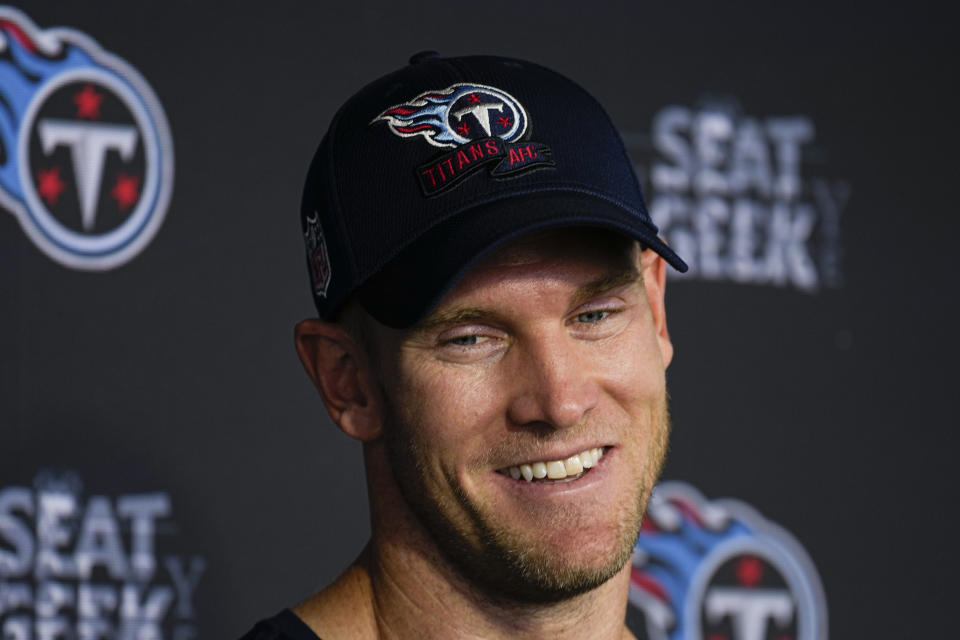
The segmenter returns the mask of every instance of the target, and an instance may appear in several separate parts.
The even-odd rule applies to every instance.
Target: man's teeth
[[[570,477],[574,477],[595,466],[604,454],[604,449],[600,447],[587,450],[563,460],[558,460],[543,462],[537,462],[510,467],[500,471],[518,481],[521,477],[529,482],[535,479],[561,480]]]

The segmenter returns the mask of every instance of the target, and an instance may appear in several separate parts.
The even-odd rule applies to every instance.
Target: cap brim
[[[687,270],[685,262],[657,236],[656,228],[644,219],[613,202],[590,194],[573,192],[551,192],[515,196],[485,203],[457,213],[429,230],[408,246],[359,288],[358,294],[361,304],[380,323],[393,328],[408,328],[425,316],[477,261],[491,251],[519,237],[535,231],[565,227],[595,227],[624,233],[660,255],[681,273]]]

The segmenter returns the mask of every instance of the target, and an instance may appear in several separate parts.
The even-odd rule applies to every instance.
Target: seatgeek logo
[[[707,501],[697,490],[681,482],[664,482],[654,489],[634,552],[629,601],[631,607],[642,612],[646,635],[650,640],[827,640],[827,614],[823,587],[808,554],[788,532],[764,518],[746,503],[729,499]]]
[[[149,85],[135,69],[79,31],[62,27],[40,30],[24,13],[9,7],[0,7],[0,206],[13,214],[30,240],[52,260],[77,270],[108,270],[124,264],[144,250],[160,228],[168,206],[173,182],[173,147],[164,111]]]
[[[37,474],[32,486],[0,486],[0,638],[7,640],[162,640],[193,640],[201,636],[196,621],[196,591],[206,567],[205,557],[171,552],[178,544],[171,497],[165,492],[130,493],[114,496],[99,494],[85,496],[80,476],[70,470],[44,470]]]
[[[694,108],[672,104],[659,110],[653,118],[651,134],[626,132],[623,137],[639,162],[637,169],[645,188],[651,217],[670,246],[682,256],[690,267],[686,275],[668,274],[681,281],[692,279],[788,288],[810,293],[842,286],[841,215],[852,193],[847,181],[830,177],[826,149],[816,141],[816,128],[812,119],[803,115],[759,117],[745,113],[737,100],[705,98]]]

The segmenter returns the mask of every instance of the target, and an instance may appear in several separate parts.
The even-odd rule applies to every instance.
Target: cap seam
[[[356,288],[356,277],[359,272],[359,268],[354,251],[352,240],[347,232],[344,221],[345,213],[342,204],[340,185],[336,173],[336,165],[334,159],[334,147],[337,135],[337,128],[343,111],[342,107],[335,115],[328,130],[329,144],[327,155],[328,175],[332,193],[332,204],[336,210],[336,215],[332,216],[338,228],[338,236],[344,240],[345,248],[344,254],[349,264],[350,270],[351,290]]]
[[[466,81],[467,75],[465,69],[458,64],[458,60],[453,58],[443,58],[444,62],[455,71],[460,81]]]
[[[643,189],[635,169],[632,158],[629,154],[618,129],[615,125],[612,118],[600,101],[577,82],[569,79],[568,80],[571,84],[597,107],[605,117],[607,124],[610,128],[620,150],[630,167],[639,191],[641,195],[641,201],[640,205],[644,213],[649,217],[649,213],[642,198]],[[549,72],[563,78],[562,74],[546,67],[545,69]]]

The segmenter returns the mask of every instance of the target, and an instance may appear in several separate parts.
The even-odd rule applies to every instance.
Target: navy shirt
[[[285,609],[275,616],[258,622],[252,630],[243,636],[239,640],[320,640],[316,634],[298,617],[290,609]]]

